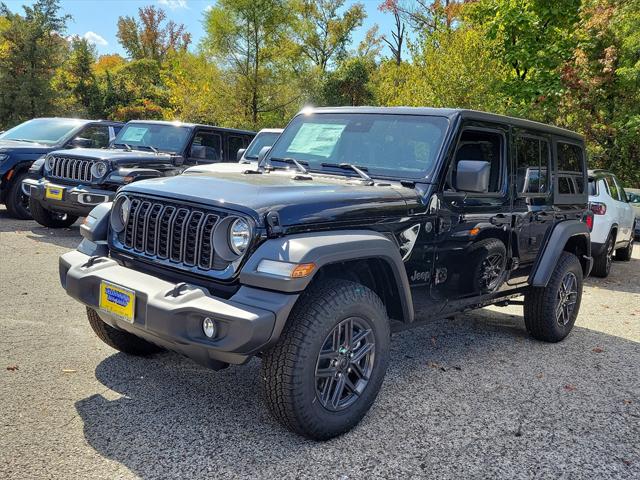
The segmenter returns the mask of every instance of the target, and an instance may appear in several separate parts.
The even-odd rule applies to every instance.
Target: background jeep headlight
[[[115,200],[113,208],[111,214],[111,225],[114,231],[118,233],[122,232],[125,228],[127,224],[129,216],[130,211],[131,203],[128,197],[122,195]]]
[[[0,164],[9,158],[9,155],[8,154],[0,153]]]
[[[48,171],[52,171],[54,167],[55,163],[55,158],[52,156],[50,156],[45,158],[45,169]]]
[[[237,218],[231,225],[229,229],[229,243],[232,251],[238,255],[242,255],[246,250],[250,242],[251,236],[251,230],[247,221],[241,218]]]
[[[99,161],[94,163],[93,164],[91,168],[91,173],[94,178],[101,178],[106,174],[108,170],[108,165],[104,162]]]

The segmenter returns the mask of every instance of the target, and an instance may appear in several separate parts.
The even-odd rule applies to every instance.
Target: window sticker
[[[126,142],[126,141],[137,142],[141,142],[146,133],[147,133],[148,129],[143,127],[128,127],[124,133],[123,132],[122,140]]]
[[[305,123],[300,128],[286,151],[291,153],[306,154],[327,158],[331,156],[334,148],[346,126],[345,124],[329,124]]]

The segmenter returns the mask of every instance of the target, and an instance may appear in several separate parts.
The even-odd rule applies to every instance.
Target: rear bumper
[[[205,289],[192,285],[186,285],[179,293],[175,294],[176,285],[153,276],[122,266],[112,259],[102,256],[89,267],[87,263],[91,257],[76,250],[60,256],[59,264],[60,280],[63,287],[71,297],[96,310],[102,320],[113,327],[126,331],[153,343],[188,356],[199,363],[214,368],[219,368],[228,363],[241,364],[276,340],[274,333],[276,325],[285,322],[299,295],[273,292],[243,286],[229,300],[214,297]],[[101,281],[107,281],[134,291],[135,295],[135,315],[133,323],[101,310],[99,306]],[[203,333],[202,324],[205,317],[210,317],[216,322],[218,333],[212,340]]]
[[[82,185],[80,186],[72,186],[54,183],[43,178],[36,179],[28,178],[22,181],[22,189],[25,194],[37,200],[48,209],[57,212],[71,214],[77,216],[86,216],[97,205],[104,202],[112,201],[115,196],[116,192],[111,190],[98,189]],[[62,190],[62,199],[57,199],[46,198],[45,192],[47,187]]]

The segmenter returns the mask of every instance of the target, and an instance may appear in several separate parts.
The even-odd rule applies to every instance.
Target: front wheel
[[[583,287],[583,273],[581,264],[576,256],[568,252],[563,252],[546,287],[532,287],[525,293],[524,308],[524,317],[525,325],[530,335],[539,340],[550,342],[558,342],[564,339],[571,331],[575,323],[579,311]]]
[[[65,228],[74,224],[79,217],[68,214],[62,214],[48,210],[41,205],[37,200],[30,198],[30,210],[34,220],[41,225],[51,228]]]
[[[390,339],[389,323],[384,305],[374,292],[361,284],[342,280],[328,280],[311,286],[295,307],[277,344],[263,356],[262,375],[267,404],[275,418],[292,431],[316,440],[326,440],[350,430],[363,418],[376,398],[385,374],[389,357]]]
[[[29,206],[29,197],[22,192],[22,182],[27,176],[27,172],[24,172],[15,176],[12,180],[8,188],[5,200],[5,204],[8,212],[11,217],[22,220],[27,220],[32,218]]]

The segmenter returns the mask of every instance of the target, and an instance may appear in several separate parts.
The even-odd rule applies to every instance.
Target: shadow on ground
[[[207,477],[282,478],[338,478],[435,476],[439,478],[541,476],[631,477],[640,474],[638,415],[639,388],[637,367],[640,356],[638,343],[577,327],[568,339],[559,344],[545,344],[528,339],[521,318],[485,310],[394,335],[391,363],[383,388],[371,412],[353,432],[324,443],[315,443],[289,433],[270,417],[262,400],[259,361],[213,373],[176,354],[164,353],[145,360],[115,353],[98,365],[95,377],[111,391],[76,402],[87,442],[101,455],[121,463],[141,478],[203,478]]]

